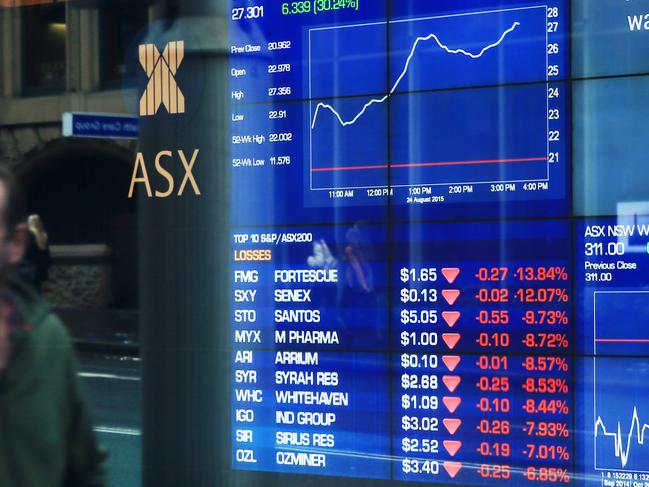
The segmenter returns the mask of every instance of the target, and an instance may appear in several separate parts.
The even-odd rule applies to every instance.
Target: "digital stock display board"
[[[341,477],[352,485],[526,485],[649,486],[649,331],[649,190],[642,122],[648,114],[649,63],[643,55],[649,38],[649,1],[366,0],[232,1],[230,37],[231,165],[231,465],[241,476],[293,474],[332,486]],[[613,93],[621,104],[611,107]]]
[[[568,96],[560,81],[568,69],[567,10],[562,0],[525,5],[499,1],[443,2],[412,2],[376,0],[371,2],[290,2],[280,7],[242,2],[232,26],[232,158],[237,222],[249,224],[264,223],[269,219],[278,223],[329,222],[336,218],[354,219],[381,218],[389,204],[396,216],[446,217],[471,216],[559,214],[565,212],[570,154],[567,133],[569,125]],[[277,191],[269,201],[265,189],[270,182]]]

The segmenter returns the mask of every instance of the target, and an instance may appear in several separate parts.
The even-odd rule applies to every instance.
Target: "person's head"
[[[28,240],[28,234],[27,217],[22,192],[16,179],[7,169],[0,167],[0,280],[3,284],[10,270],[20,262],[24,256]]]

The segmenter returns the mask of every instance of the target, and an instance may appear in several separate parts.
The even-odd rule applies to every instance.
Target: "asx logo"
[[[139,46],[139,61],[147,75],[148,81],[146,89],[140,100],[140,116],[151,116],[156,114],[162,104],[169,114],[181,114],[185,112],[185,98],[177,83],[175,76],[184,58],[184,41],[171,41],[165,47],[162,56],[154,44],[144,44]]]
[[[143,153],[138,153],[136,159],[131,179],[128,198],[133,198],[137,184],[143,184],[148,198],[166,198],[172,196],[176,186],[176,182],[170,164],[166,168],[163,164],[163,159],[168,160],[176,167],[179,161],[184,170],[184,176],[178,188],[176,196],[181,197],[189,184],[195,196],[201,196],[201,191],[194,176],[193,171],[200,152],[199,149],[195,149],[189,158],[183,150],[178,150],[175,155],[171,150],[164,150],[159,152],[156,156],[154,162],[155,172],[160,176],[166,180],[166,188],[156,188],[152,191],[151,179],[148,174],[145,158]]]

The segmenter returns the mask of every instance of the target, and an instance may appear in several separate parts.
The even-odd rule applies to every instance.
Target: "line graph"
[[[594,462],[595,470],[610,471],[619,470],[649,473],[649,423],[642,421],[642,412],[645,416],[649,409],[649,336],[645,330],[649,312],[649,291],[641,290],[593,290],[593,339],[594,343],[593,374]]]
[[[333,167],[314,168],[312,172],[337,171],[349,171],[354,170],[379,169],[413,167],[429,167],[442,166],[465,165],[490,164],[497,164],[518,163],[531,162],[546,161],[547,158],[543,157],[537,158],[502,159],[486,160],[460,161],[421,162],[423,163],[396,164],[373,166],[355,166]]]
[[[433,39],[441,49],[450,54],[461,54],[472,59],[479,59],[488,51],[498,46],[505,40],[506,36],[515,30],[521,24],[516,21],[511,27],[504,31],[498,40],[484,47],[477,53],[473,53],[460,48],[453,49],[444,44],[434,32],[424,37],[417,37],[411,49],[402,71],[388,94],[380,98],[375,98],[366,103],[357,115],[350,120],[344,121],[341,116],[334,107],[326,103],[321,102],[317,104],[311,127],[315,128],[320,108],[330,110],[342,126],[353,125],[359,118],[365,114],[366,110],[374,104],[378,104],[386,102],[390,96],[394,94],[403,79],[407,73],[418,46],[422,42],[426,42]]]
[[[616,457],[620,459],[621,465],[623,468],[627,466],[635,433],[636,444],[641,446],[645,444],[645,434],[649,429],[649,424],[641,423],[639,415],[636,407],[634,407],[631,422],[628,433],[624,436],[621,424],[618,420],[616,430],[609,432],[606,427],[602,418],[598,416],[595,425],[595,437],[597,438],[601,429],[601,435],[612,439],[614,443],[614,452]]]
[[[313,29],[309,33],[309,65],[308,150],[310,190],[320,190],[500,183],[549,180],[548,58],[547,7],[538,6],[384,22]],[[388,51],[368,51],[363,56],[353,51],[359,62],[337,62],[344,57],[345,46],[355,46],[359,35],[378,38],[387,31],[390,39]],[[389,74],[383,95],[368,95],[376,85],[376,74],[382,71]]]

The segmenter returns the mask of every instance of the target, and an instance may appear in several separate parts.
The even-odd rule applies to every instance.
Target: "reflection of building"
[[[63,139],[61,133],[61,113],[68,111],[121,113],[134,113],[138,94],[130,88],[137,73],[137,56],[132,54],[148,22],[149,8],[136,0],[104,2],[27,2],[32,6],[4,8],[5,2],[0,2],[0,74],[0,163],[14,169],[24,183],[29,211],[40,213],[47,228],[52,246],[52,269],[44,290],[57,306],[77,310],[84,309],[84,319],[90,318],[89,313],[100,308],[135,309],[137,305],[136,213],[135,202],[126,197],[133,162],[134,142]]]

